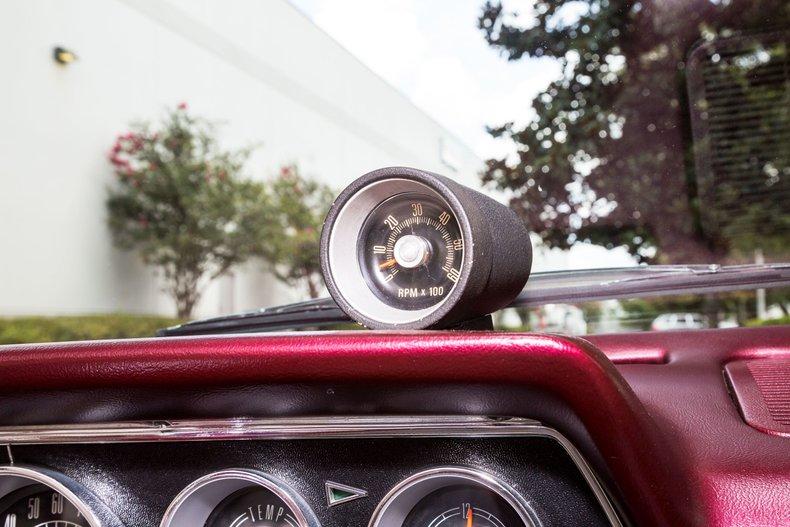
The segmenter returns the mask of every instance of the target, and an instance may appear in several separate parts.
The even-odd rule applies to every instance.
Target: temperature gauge
[[[249,525],[254,525],[262,527],[302,527],[295,512],[279,497],[269,490],[258,486],[252,486],[237,491],[226,498],[216,507],[205,523],[205,527],[237,527]]]
[[[179,494],[170,505],[159,527],[319,527],[318,521],[302,498],[283,481],[262,472],[246,469],[229,469],[206,475],[192,483]]]

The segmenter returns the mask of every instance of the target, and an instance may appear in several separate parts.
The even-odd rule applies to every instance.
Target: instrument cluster
[[[530,420],[415,416],[385,419],[359,417],[212,422],[190,421],[177,423],[157,441],[145,426],[120,431],[108,425],[83,436],[77,430],[64,432],[65,444],[50,439],[38,444],[40,430],[30,430],[29,443],[21,436],[9,449],[9,463],[0,467],[0,527],[537,527],[568,525],[583,517],[586,526],[621,526],[602,487],[575,447],[554,431]],[[178,439],[180,431],[201,432],[190,439]]]
[[[368,525],[374,527],[531,527],[541,523],[527,501],[507,484],[482,471],[463,467],[440,467],[430,469],[410,476],[394,487],[377,506]],[[231,469],[211,473],[193,482],[176,497],[166,511],[159,527],[320,527],[319,521],[304,499],[284,481],[261,471],[245,469]],[[0,472],[0,525],[4,527],[120,527],[121,523],[89,492],[64,476],[33,467],[1,467]],[[366,496],[364,491],[341,485],[335,486],[327,484],[327,506],[332,506]]]

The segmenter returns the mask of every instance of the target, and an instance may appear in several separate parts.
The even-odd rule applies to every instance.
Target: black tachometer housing
[[[440,175],[408,167],[389,167],[370,172],[357,179],[341,192],[330,209],[322,230],[320,256],[323,275],[329,291],[336,303],[353,319],[367,327],[375,329],[406,329],[447,328],[491,313],[507,305],[518,295],[529,277],[532,260],[532,249],[528,229],[514,211],[491,198]],[[464,251],[462,268],[453,288],[441,303],[411,319],[405,311],[404,317],[383,317],[374,304],[364,306],[348,298],[354,296],[353,287],[367,288],[359,269],[344,265],[334,269],[332,255],[356,250],[352,247],[336,247],[342,237],[345,243],[359,237],[359,231],[350,236],[345,226],[338,223],[338,218],[350,212],[346,208],[357,196],[378,184],[391,181],[409,182],[425,187],[442,199],[455,216],[463,239]],[[390,195],[384,195],[378,201],[354,210],[356,216],[365,215]],[[393,311],[390,306],[382,306],[383,310]]]

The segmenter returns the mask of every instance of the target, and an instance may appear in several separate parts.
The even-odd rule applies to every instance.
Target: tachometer
[[[415,475],[397,485],[378,506],[368,527],[387,527],[396,525],[402,527],[532,527],[540,524],[536,514],[525,499],[508,485],[481,471],[459,467],[446,467],[429,470]]]
[[[394,167],[374,171],[356,180],[339,195],[328,213],[321,236],[321,265],[326,284],[334,300],[350,317],[370,328],[385,329],[410,329],[455,327],[463,322],[467,328],[489,322],[484,316],[508,304],[522,289],[529,275],[532,255],[529,234],[524,224],[513,211],[492,199],[442,176],[410,168]]]
[[[463,264],[463,239],[457,219],[450,209],[437,198],[426,193],[402,193],[382,202],[368,216],[363,224],[358,249],[358,258],[367,286],[382,300],[400,308],[408,310],[425,308],[441,302],[450,292],[460,276]]]

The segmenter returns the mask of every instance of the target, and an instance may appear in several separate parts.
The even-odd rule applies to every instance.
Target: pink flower
[[[130,153],[134,153],[142,150],[143,146],[143,139],[140,135],[134,134],[130,139],[131,145],[129,149]]]
[[[182,101],[177,105],[177,109],[180,110],[186,110],[188,107],[187,103]]]
[[[109,157],[110,162],[117,167],[129,167],[129,160],[120,157],[118,152],[112,152]]]

